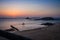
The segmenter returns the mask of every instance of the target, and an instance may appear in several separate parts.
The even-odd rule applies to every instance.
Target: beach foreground
[[[60,40],[60,23],[58,24],[56,24],[52,26],[45,27],[36,29],[24,31],[15,32],[14,34],[21,35],[32,39],[33,40]]]
[[[14,36],[15,34],[19,36],[19,35],[27,38],[29,38],[33,40],[60,40],[60,23],[51,26],[46,26],[47,27],[37,28],[37,29],[32,29],[32,30],[25,30],[25,31],[16,31],[16,32],[12,33]],[[9,40],[2,37],[0,37],[0,40]],[[8,35],[6,35],[6,38]],[[10,37],[7,37],[10,38]],[[5,33],[5,32],[4,32]],[[7,34],[8,34],[8,33]],[[9,33],[10,34],[10,33]],[[4,35],[5,35],[5,34]],[[10,35],[9,35],[10,36]],[[15,38],[14,38],[15,39]],[[24,40],[25,40],[25,39]]]

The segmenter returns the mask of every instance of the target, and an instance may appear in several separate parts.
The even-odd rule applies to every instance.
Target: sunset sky
[[[60,16],[60,11],[59,13],[60,8],[59,10],[60,6],[59,3],[60,5],[59,1],[60,2],[59,0],[0,0],[0,17],[17,17],[30,16],[41,16],[42,17],[47,16],[51,16],[55,17],[56,16]]]

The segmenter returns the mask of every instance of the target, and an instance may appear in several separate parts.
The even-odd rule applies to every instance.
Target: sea
[[[37,29],[35,28],[47,27],[44,25],[40,25],[43,23],[49,22],[54,23],[60,23],[60,20],[35,20],[23,19],[0,19],[0,30],[4,30],[12,28],[9,26],[12,25],[21,31],[26,30]],[[24,25],[21,24],[24,23]]]

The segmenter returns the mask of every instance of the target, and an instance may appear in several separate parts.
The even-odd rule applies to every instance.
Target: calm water
[[[20,30],[20,31],[25,30],[33,29],[42,27],[46,27],[44,25],[40,25],[41,23],[50,22],[56,23],[60,22],[60,20],[48,21],[39,20],[39,21],[30,20],[22,19],[0,19],[0,29],[3,30],[11,28],[10,27],[10,25],[12,25]],[[22,24],[24,21],[25,25],[23,26]]]

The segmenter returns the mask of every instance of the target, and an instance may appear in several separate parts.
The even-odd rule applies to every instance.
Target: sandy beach
[[[56,24],[52,26],[49,26],[40,28],[29,30],[22,31],[18,31],[14,32],[14,34],[22,36],[29,38],[33,40],[60,40],[60,23]],[[1,40],[5,40],[5,38],[0,37]],[[7,40],[7,39],[6,38],[6,40]]]
[[[45,27],[36,29],[23,31],[17,32],[15,32],[15,34],[24,36],[32,39],[33,40],[60,40],[60,23],[56,24],[52,26]]]

